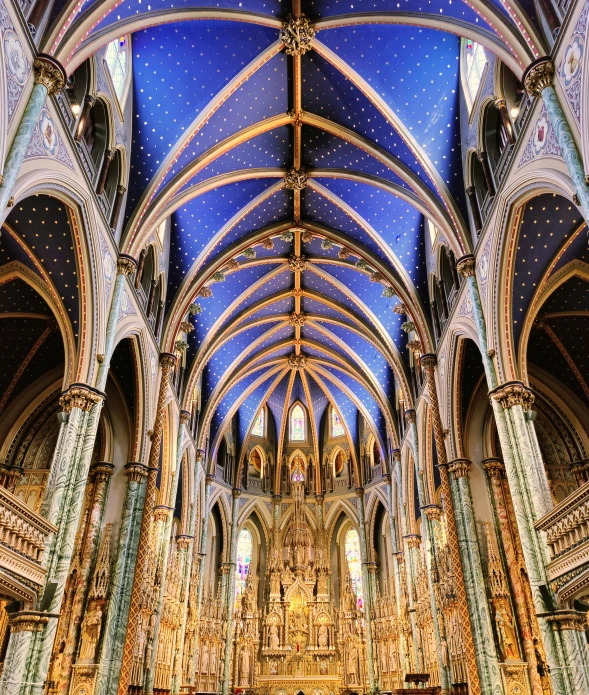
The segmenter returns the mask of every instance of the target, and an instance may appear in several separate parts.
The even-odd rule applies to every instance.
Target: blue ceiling
[[[183,1],[127,0],[91,23],[90,39],[115,28],[125,34],[127,20],[145,17],[145,24],[131,38],[133,67],[131,173],[123,245],[151,232],[142,221],[163,210],[172,218],[166,313],[184,316],[190,302],[199,302],[202,312],[190,318],[195,330],[188,335],[187,374],[201,377],[203,408],[211,424],[210,439],[215,440],[235,413],[243,442],[259,407],[266,401],[278,427],[293,398],[300,398],[319,424],[330,402],[339,408],[352,444],[358,449],[358,416],[363,415],[383,443],[393,437],[392,405],[398,383],[407,390],[409,364],[406,335],[399,326],[407,318],[391,311],[401,297],[425,344],[430,340],[427,285],[425,208],[441,227],[456,229],[457,238],[467,239],[459,113],[460,37],[432,29],[391,23],[393,15],[421,12],[483,31],[499,44],[505,39],[465,3],[448,0],[302,0]],[[279,40],[280,21],[299,10],[318,23],[314,49],[297,59],[286,55]],[[289,395],[288,356],[293,352],[307,355],[306,378],[312,402],[308,403],[299,372]],[[302,165],[310,176],[305,189],[297,193],[282,186],[287,169]],[[298,247],[307,260],[306,269],[295,276],[287,262]],[[71,32],[99,7],[96,0],[86,0]],[[325,28],[329,17],[359,14],[344,27]],[[306,313],[306,323],[297,329],[287,320],[296,307]],[[513,27],[499,1],[488,16]],[[205,8],[209,18],[188,19],[185,10]],[[288,371],[272,390],[277,373],[272,361]],[[365,25],[362,13],[384,13]],[[290,228],[306,230],[295,232],[295,240],[282,234]],[[203,285],[212,290],[212,296],[201,297]],[[294,298],[295,285],[302,289],[302,298]],[[236,377],[248,361],[254,366]]]

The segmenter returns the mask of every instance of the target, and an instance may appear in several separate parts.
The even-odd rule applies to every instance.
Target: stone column
[[[472,215],[475,234],[478,236],[482,229],[482,220],[479,206],[478,201],[476,194],[476,189],[474,185],[467,187],[466,191]]]
[[[399,559],[400,551],[398,550],[396,526],[393,514],[394,505],[393,501],[392,482],[391,474],[385,474],[383,477],[386,486],[388,497],[389,510],[388,514],[390,527],[393,571],[393,576],[395,588],[396,608],[398,625],[400,626],[402,621],[401,594],[401,576],[399,564]],[[400,629],[399,634],[399,655],[401,667],[405,672],[409,672],[407,661],[407,650],[403,633]]]
[[[188,534],[183,537],[185,541],[180,548],[181,559],[183,609],[178,642],[180,646],[180,651],[177,661],[177,666],[174,670],[171,688],[172,695],[178,695],[181,686],[182,666],[184,655],[185,640],[188,612],[190,581],[194,556],[193,548],[196,541],[196,520],[199,474],[198,470],[204,458],[205,452],[197,449],[195,463],[195,486],[194,491],[195,497],[191,513]],[[210,487],[213,477],[212,475],[210,483],[208,474],[205,489],[205,495],[204,508],[201,512],[203,519],[208,521],[208,507],[210,495]],[[202,586],[200,578],[204,568],[200,563],[204,563],[206,548],[202,555],[199,551],[199,562],[198,591]],[[200,606],[197,602],[197,615],[199,615]],[[186,423],[188,427],[190,412]]]
[[[589,221],[589,189],[585,179],[585,173],[581,156],[575,142],[574,137],[553,84],[554,80],[555,68],[549,57],[543,57],[533,62],[526,70],[522,79],[526,90],[530,96],[535,97],[541,96],[561,150],[575,189],[580,207],[585,221]]]
[[[239,488],[233,488],[233,496],[229,553],[229,573],[225,607],[226,623],[225,647],[222,686],[222,695],[228,695],[229,691],[229,685],[232,647],[233,641],[233,630],[235,602],[236,565],[237,543],[237,534],[239,507],[239,499],[241,492]]]
[[[533,634],[530,623],[536,620],[529,592],[529,587],[525,587],[522,581],[520,570],[522,566],[521,560],[514,544],[514,534],[518,534],[516,529],[511,528],[511,522],[508,510],[503,481],[504,477],[504,467],[500,459],[490,458],[483,461],[483,467],[486,471],[496,523],[498,534],[505,557],[515,612],[522,641],[523,650],[528,666],[528,671],[533,695],[543,695],[542,683],[537,670],[537,662]]]
[[[477,157],[480,163],[484,174],[485,184],[489,197],[494,197],[496,192],[492,174],[489,163],[488,154],[485,150],[477,151]]]
[[[0,691],[4,695],[18,695],[26,684],[27,655],[29,654],[33,635],[42,631],[47,624],[50,617],[47,613],[27,610],[13,614],[9,617],[10,633],[10,638],[4,662],[4,667],[0,682]],[[57,616],[50,616],[56,619]]]
[[[114,674],[119,672],[124,642],[132,583],[133,571],[135,564],[140,527],[145,495],[145,483],[148,473],[148,467],[138,462],[131,462],[126,465],[127,485],[121,520],[116,556],[108,593],[108,604],[105,620],[94,695],[103,695],[116,691],[116,678]]]
[[[65,87],[66,75],[62,67],[53,57],[40,53],[34,61],[34,86],[31,93],[22,118],[4,164],[2,178],[0,186],[0,210],[3,216],[6,209],[16,181],[18,173],[23,162],[47,96],[55,94]]]
[[[552,687],[554,695],[571,695],[576,692],[570,680],[562,645],[555,635],[551,627],[543,617],[553,606],[546,603],[547,597],[552,596],[546,570],[546,548],[536,532],[534,526],[535,516],[532,511],[528,494],[526,464],[519,459],[518,447],[514,448],[510,435],[511,429],[507,421],[507,410],[502,407],[497,398],[491,398],[491,403],[501,445],[508,482],[528,577],[550,672]],[[492,391],[498,387],[495,368],[488,351],[485,322],[475,274],[475,261],[472,255],[461,257],[457,264],[458,272],[466,278],[479,340],[479,345],[488,386]]]
[[[445,694],[450,692],[451,684],[451,675],[449,671],[449,667],[444,664],[441,641],[438,608],[433,580],[433,574],[435,567],[435,560],[433,532],[428,514],[424,514],[422,522],[422,531],[425,550],[429,593],[438,665],[440,674],[441,692]],[[429,501],[426,497],[423,482],[423,476],[419,464],[419,456],[418,439],[415,410],[408,410],[405,415],[410,429],[419,504],[422,510],[426,507]],[[446,628],[442,626],[444,633]]]
[[[412,666],[416,671],[420,671],[419,646],[419,635],[416,620],[415,610],[414,589],[416,582],[412,560],[407,542],[408,533],[407,528],[406,507],[403,501],[403,494],[401,468],[400,452],[399,448],[392,451],[394,466],[393,472],[396,477],[398,500],[399,516],[401,527],[401,536],[404,546],[403,555],[405,559],[405,570],[407,587],[408,609],[410,617],[413,648],[413,662]]]
[[[436,356],[432,354],[425,354],[420,357],[420,363],[425,372],[428,391],[430,398],[430,404],[442,494],[442,507],[446,521],[447,539],[455,581],[457,605],[461,623],[466,663],[468,668],[469,692],[473,695],[481,695],[481,690],[473,638],[473,633],[469,613],[457,535],[456,521],[454,511],[447,468],[447,457],[444,439],[443,428],[440,415],[434,369],[436,364]]]
[[[160,356],[161,377],[152,438],[143,512],[139,537],[136,562],[125,641],[120,670],[120,674],[113,672],[111,680],[109,694],[113,693],[118,679],[118,695],[127,695],[130,677],[133,655],[133,651],[136,640],[140,609],[143,597],[143,584],[149,552],[149,539],[152,521],[152,516],[157,494],[157,478],[159,471],[164,418],[169,378],[176,360],[175,355],[163,352]]]
[[[168,566],[169,551],[171,543],[171,532],[174,509],[174,504],[176,499],[183,453],[183,446],[185,427],[189,420],[190,412],[182,410],[180,414],[177,438],[175,468],[169,489],[167,513],[162,516],[163,527],[158,535],[161,539],[157,562],[161,568],[159,592],[155,610],[155,621],[153,635],[153,647],[151,653],[151,663],[147,664],[144,693],[151,695],[153,691],[159,631],[163,606]]]
[[[358,487],[356,490],[358,501],[358,515],[361,559],[362,561],[362,579],[366,601],[364,608],[365,631],[366,637],[367,667],[369,681],[370,693],[375,693],[379,689],[374,666],[374,653],[372,633],[372,594],[368,569],[369,561],[367,549],[367,544],[365,520],[364,488]]]
[[[495,98],[495,104],[500,114],[503,127],[506,133],[509,144],[515,144],[515,137],[513,125],[507,108],[507,104],[505,98]]]
[[[105,152],[99,177],[96,188],[97,195],[102,195],[104,191],[108,174],[109,169],[116,152],[114,150],[110,149]]]
[[[587,625],[587,613],[564,609],[555,611],[544,616],[562,642],[568,663],[568,670],[573,692],[577,695],[589,693],[589,669],[587,663],[587,656],[588,648],[586,635]]]
[[[110,221],[110,229],[114,236],[117,228],[122,207],[123,198],[126,191],[125,185],[118,184],[116,190],[115,197],[112,209]]]
[[[479,661],[479,672],[483,673],[487,682],[482,692],[503,694],[503,684],[498,663],[491,617],[488,604],[478,541],[478,536],[469,479],[471,463],[465,459],[457,459],[448,463],[448,469],[452,477],[452,484],[455,489],[456,509],[461,518],[463,534],[463,550],[465,563],[469,564],[472,586],[466,587],[471,600],[471,615],[477,624],[478,638],[477,650]]]
[[[71,675],[71,666],[75,657],[75,651],[86,600],[89,582],[97,553],[103,514],[107,497],[108,485],[115,466],[107,462],[99,462],[91,469],[90,474],[94,480],[85,531],[81,546],[83,555],[78,576],[74,601],[70,620],[70,624],[77,626],[74,635],[69,635],[62,658],[58,689],[65,692]]]

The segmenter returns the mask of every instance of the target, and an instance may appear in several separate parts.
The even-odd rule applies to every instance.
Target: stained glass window
[[[305,441],[305,417],[303,408],[298,404],[291,410],[290,421],[290,437],[291,441]]]
[[[238,536],[237,548],[236,571],[236,606],[245,589],[252,555],[253,542],[251,534],[248,529],[243,529]]]
[[[344,436],[344,429],[343,424],[339,415],[335,408],[332,408],[332,437],[339,437]]]
[[[486,54],[482,46],[469,39],[465,39],[464,48],[464,52],[466,84],[467,84],[469,101],[471,107],[475,102],[484,73],[487,62]]]
[[[252,429],[252,435],[260,437],[264,437],[264,411],[265,410],[261,409],[257,416]]]
[[[363,604],[362,575],[361,566],[360,543],[358,533],[354,528],[350,528],[346,534],[345,539],[345,553],[351,580],[352,588],[356,596],[359,608],[361,608]]]
[[[122,103],[126,82],[128,67],[128,38],[123,36],[114,40],[108,44],[105,54],[105,58],[117,97],[120,103]]]

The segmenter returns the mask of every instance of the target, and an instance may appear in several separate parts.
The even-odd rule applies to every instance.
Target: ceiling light
[[[515,106],[510,109],[510,115],[513,119],[517,118],[517,117],[519,113],[519,107]]]
[[[71,110],[74,116],[76,116],[79,114],[80,110],[80,105],[78,104],[73,104],[71,108]]]

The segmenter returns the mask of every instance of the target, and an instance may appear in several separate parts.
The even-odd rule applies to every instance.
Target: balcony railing
[[[5,488],[0,487],[0,595],[4,598],[8,597],[21,600],[34,600],[45,579],[45,571],[41,566],[40,562],[47,537],[58,529]]]
[[[551,558],[548,567],[548,574],[558,596],[561,601],[568,599],[589,588],[589,481],[580,487],[556,506],[536,523],[537,530],[545,532]]]

